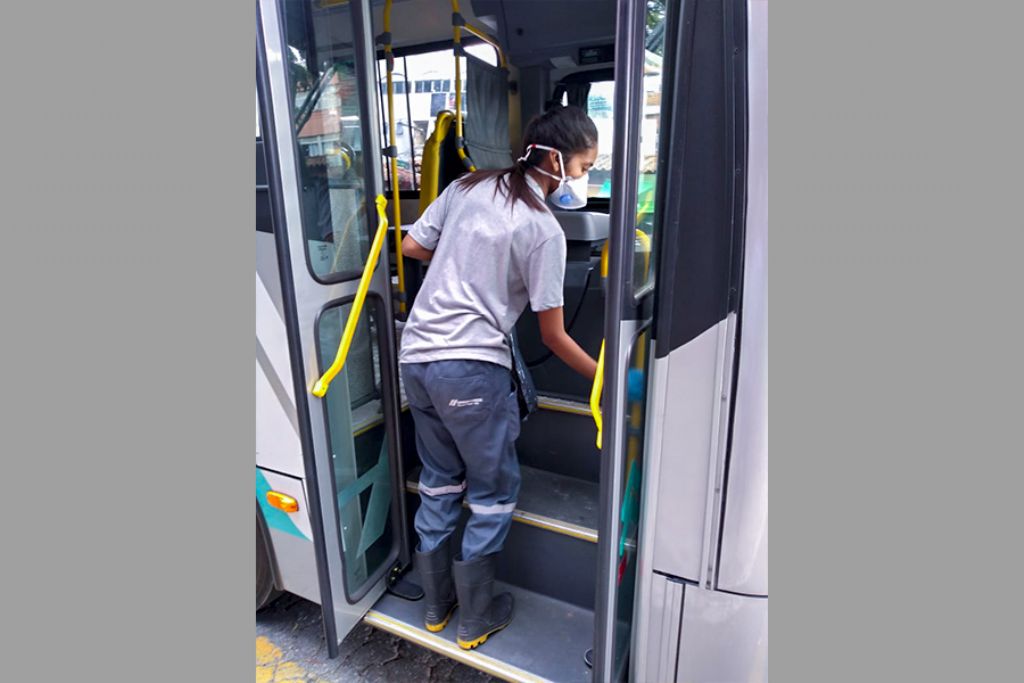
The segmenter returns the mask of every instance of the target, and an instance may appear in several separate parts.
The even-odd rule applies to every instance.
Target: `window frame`
[[[454,94],[454,79],[424,79],[409,81],[407,77],[403,77],[406,83],[412,83],[411,87],[405,87],[405,93],[399,93],[395,87],[396,109],[400,107],[398,97],[405,97],[406,112],[411,112],[411,104],[410,95],[415,94]],[[391,52],[396,61],[401,59],[404,73],[408,73],[406,58],[454,48],[454,41],[450,39],[402,47],[393,47]],[[380,129],[382,150],[388,148],[384,143],[388,135],[388,129],[386,95],[386,71],[379,66],[386,57],[382,47],[376,50],[376,63],[378,74],[378,82],[382,84],[380,90],[380,108],[381,116]],[[410,160],[413,180],[413,189],[399,187],[399,198],[404,199],[415,199],[419,197],[420,189],[415,170],[415,140],[410,138],[410,148],[412,156]],[[388,194],[393,193],[390,163],[386,163],[388,157],[384,157],[383,190]],[[489,45],[489,43],[471,35],[463,34],[461,41],[463,47],[475,45]],[[438,84],[443,87],[446,80],[449,81],[447,90],[435,90],[433,85]],[[409,134],[412,135],[412,127],[411,115],[407,113],[409,121]],[[462,81],[462,93],[466,92],[466,77]]]

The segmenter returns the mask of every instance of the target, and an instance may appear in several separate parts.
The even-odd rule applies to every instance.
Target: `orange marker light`
[[[270,491],[266,493],[269,504],[273,507],[281,510],[287,513],[297,512],[299,508],[298,502],[295,498],[279,492],[274,491]]]

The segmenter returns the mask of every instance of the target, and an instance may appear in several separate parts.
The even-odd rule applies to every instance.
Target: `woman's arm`
[[[406,234],[402,241],[402,252],[404,256],[423,261],[429,261],[435,251],[426,249],[414,239],[411,234]]]
[[[596,371],[596,361],[587,354],[565,331],[563,308],[559,307],[537,312],[543,343],[559,358],[571,368],[588,379],[593,381]]]

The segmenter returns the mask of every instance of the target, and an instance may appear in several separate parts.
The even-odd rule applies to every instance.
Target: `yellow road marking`
[[[285,660],[282,650],[263,635],[256,638],[256,683],[328,683],[323,678],[315,677],[298,664]]]

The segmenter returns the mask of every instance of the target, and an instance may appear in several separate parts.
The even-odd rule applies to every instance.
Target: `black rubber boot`
[[[473,649],[485,642],[490,635],[506,627],[512,621],[514,606],[513,596],[507,592],[493,596],[496,553],[467,561],[461,561],[457,559],[453,562],[453,572],[456,590],[460,607],[457,635],[457,643],[463,649]]]
[[[429,632],[439,632],[446,626],[457,604],[452,578],[450,544],[450,535],[443,543],[433,550],[426,553],[417,551],[414,555],[414,564],[419,574],[424,593],[425,605],[425,626]]]

